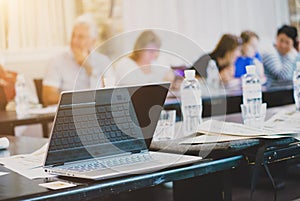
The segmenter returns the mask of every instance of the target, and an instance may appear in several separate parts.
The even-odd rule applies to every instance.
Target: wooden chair
[[[3,86],[0,85],[0,110],[5,110],[6,104],[7,104],[7,100],[4,90]]]
[[[43,79],[34,79],[34,82],[38,98],[39,102],[39,103],[43,105],[42,91],[43,87]]]

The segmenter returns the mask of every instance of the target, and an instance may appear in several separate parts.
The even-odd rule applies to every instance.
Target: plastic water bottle
[[[256,72],[256,66],[254,65],[248,65],[250,66],[246,66],[246,73],[242,78],[243,99],[243,103],[246,108],[247,108],[248,112],[249,113],[255,116],[257,114],[259,116],[262,103],[262,94],[261,85],[259,77]]]
[[[300,111],[300,62],[297,62],[296,65],[296,71],[295,69],[293,77],[294,93],[294,97],[296,108],[296,110]]]
[[[181,109],[183,117],[183,124],[185,135],[187,135],[196,132],[198,127],[202,120],[202,108],[201,89],[200,84],[196,78],[195,80],[195,70],[184,70],[185,78],[182,83],[181,86]]]
[[[215,61],[214,60],[210,60],[209,62],[206,70],[207,74],[206,83],[207,81],[208,86],[210,89],[215,90],[219,88],[220,84],[220,82],[219,71]]]
[[[16,97],[15,95],[16,111],[17,115],[22,116],[26,115],[28,113],[29,105],[29,101],[26,89],[26,81],[24,75],[18,73],[15,85]]]

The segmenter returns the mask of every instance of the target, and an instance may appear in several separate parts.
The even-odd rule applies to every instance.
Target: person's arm
[[[172,82],[174,81],[175,77],[174,72],[170,69],[171,70],[167,70],[164,76],[163,80],[166,81],[173,83]]]
[[[115,86],[116,82],[116,76],[113,66],[109,66],[108,64],[108,68],[105,69],[105,72],[103,77],[102,75],[103,79],[103,83],[104,87],[110,87]]]
[[[224,84],[226,84],[235,79],[237,79],[234,76],[235,67],[233,66],[230,66],[226,67],[222,70],[219,72],[221,80]]]
[[[59,99],[60,95],[60,90],[58,88],[51,86],[43,85],[42,93],[43,103],[46,106],[51,105],[58,104]]]
[[[280,56],[278,53],[274,52],[270,52],[263,55],[263,64],[265,69],[273,78],[283,80],[290,80],[293,78],[291,77],[293,70],[293,64],[294,62],[292,58],[290,57],[284,57],[282,61],[281,62]]]
[[[267,80],[266,75],[265,77],[264,69],[263,65],[258,59],[254,58],[253,62],[257,69],[258,70],[256,70],[260,78],[260,80],[261,84],[265,84]]]
[[[94,52],[87,60],[87,61],[91,68],[90,85],[91,88],[95,88],[110,87],[115,85],[115,74],[113,70],[113,66],[111,66],[111,62],[107,56]]]
[[[44,106],[52,105],[54,104],[58,104],[59,99],[61,90],[61,84],[63,77],[63,76],[67,76],[69,75],[64,75],[60,69],[64,67],[62,63],[60,61],[60,57],[52,59],[47,67],[45,75],[43,79],[42,94],[42,101]]]
[[[88,50],[78,49],[80,48],[75,49],[76,48],[72,49],[72,50],[74,57],[75,61],[82,67],[87,71],[85,72],[89,75],[87,76],[92,76],[93,72],[93,68],[89,61],[88,57],[89,57],[90,52]]]

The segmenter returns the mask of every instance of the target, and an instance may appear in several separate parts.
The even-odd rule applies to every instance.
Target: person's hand
[[[77,48],[73,48],[72,50],[74,57],[76,61],[79,65],[82,65],[87,57],[88,57],[89,53],[89,51],[83,49]]]
[[[85,50],[77,48],[75,49],[75,47],[73,50],[73,54],[76,61],[81,67],[85,68],[86,71],[89,76],[93,75],[92,74],[92,68],[86,59],[87,59],[89,55],[89,51],[87,50]]]

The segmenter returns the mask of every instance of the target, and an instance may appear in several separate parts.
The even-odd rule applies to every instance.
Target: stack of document
[[[0,163],[4,165],[7,168],[24,176],[30,179],[53,177],[53,175],[51,175],[45,172],[42,167],[46,152],[47,147],[46,143],[43,147],[36,151],[30,154],[15,155],[13,156],[4,158],[0,158]]]
[[[284,113],[284,115],[282,113],[274,115],[270,120],[266,122],[265,127],[261,129],[248,126],[243,124],[228,122],[213,120],[209,120],[202,123],[199,127],[197,131],[197,136],[183,140],[180,144],[190,144],[211,143],[224,142],[228,141],[249,139],[253,138],[276,139],[286,137],[293,137],[300,140],[300,119],[299,121],[300,113],[294,113],[292,117],[291,114]],[[290,114],[289,118],[285,117]],[[297,117],[297,120],[293,119]],[[279,121],[282,124],[278,124]]]
[[[282,110],[274,115],[265,123],[265,127],[270,128],[272,128],[282,132],[286,131],[288,128],[289,132],[300,133],[300,112],[298,112],[294,110]]]

